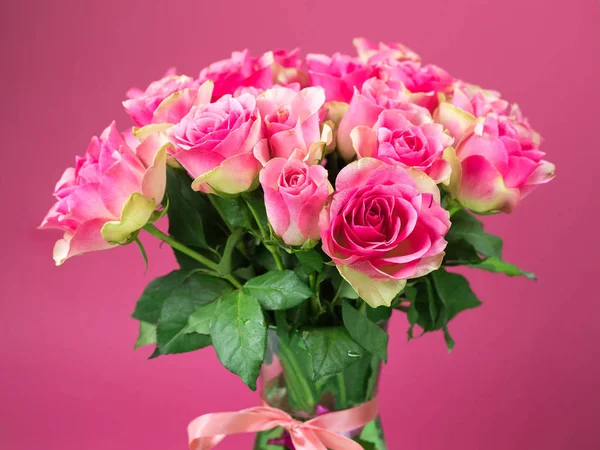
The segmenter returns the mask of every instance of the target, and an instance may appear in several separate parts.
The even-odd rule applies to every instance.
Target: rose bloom
[[[375,78],[369,78],[360,89],[355,88],[354,94],[346,112],[341,119],[337,133],[337,143],[339,152],[347,162],[355,156],[355,150],[352,144],[351,133],[354,128],[360,125],[372,127],[382,112],[387,109],[398,109],[403,110],[406,117],[413,123],[417,125],[434,121],[427,109],[410,102],[402,82],[391,80],[385,81]]]
[[[397,60],[400,61],[407,60],[420,61],[422,57],[406,46],[400,43],[386,43],[380,42],[376,44],[364,38],[354,38],[353,44],[362,60],[368,64],[375,64],[381,61]]]
[[[58,266],[70,257],[90,251],[108,249],[127,241],[130,236],[146,224],[164,196],[166,181],[166,147],[168,143],[166,136],[160,133],[151,134],[141,142],[134,137],[121,135],[113,122],[100,136],[92,138],[85,155],[76,159],[76,166],[68,168],[56,185],[54,195],[57,201],[45,217],[39,228],[46,229],[58,229],[65,232],[63,238],[57,241],[54,248],[54,259]],[[136,146],[134,151],[126,142]]]
[[[532,130],[520,115],[520,111],[513,110],[515,117],[488,115],[484,118],[477,119],[476,124],[468,129],[456,149],[456,154],[449,152],[446,157],[452,166],[452,175],[449,188],[454,197],[465,207],[476,213],[487,214],[502,212],[510,213],[535,187],[548,182],[554,178],[555,168],[553,164],[543,159],[545,153],[539,150],[539,135]]]
[[[338,175],[332,201],[321,214],[320,223],[323,250],[331,257],[341,274],[364,300],[373,307],[382,305],[389,306],[394,298],[404,288],[407,279],[420,277],[440,267],[447,242],[443,238],[450,228],[449,213],[440,206],[439,191],[434,182],[423,173],[389,165],[373,158],[365,158],[347,165]]]
[[[454,79],[444,70],[437,66],[430,64],[424,65],[419,62],[409,60],[401,61],[392,60],[378,65],[378,77],[384,80],[393,79],[402,82],[409,93],[409,97],[410,101],[426,108],[433,112],[437,107],[439,103],[438,94],[442,94],[447,93],[451,90]]]
[[[443,159],[444,152],[453,142],[453,138],[445,133],[442,125],[435,123],[427,123],[420,125],[414,125],[406,117],[404,111],[391,109],[382,111],[373,127],[361,126],[354,128],[350,135],[358,158],[371,157],[381,160],[389,164],[415,169],[425,173],[437,183],[447,184],[450,178],[451,168],[448,162]]]
[[[263,188],[267,215],[274,232],[289,246],[301,246],[319,240],[319,215],[332,190],[327,178],[327,170],[318,164],[310,166],[297,159],[274,158],[268,162],[260,174],[260,182]]]
[[[257,106],[263,121],[267,136],[269,142],[262,142],[255,153],[257,157],[264,165],[273,157],[288,159],[294,151],[301,150],[306,156],[310,151],[312,163],[316,163],[322,158],[320,121],[318,112],[325,102],[325,94],[323,89],[319,87],[306,88],[298,92],[290,88],[278,86],[266,91],[257,98]],[[314,155],[315,152],[320,154]]]
[[[227,94],[234,94],[237,89],[241,87],[255,87],[262,90],[270,88],[273,84],[272,66],[274,62],[274,57],[273,52],[267,52],[259,57],[250,57],[247,49],[240,52],[233,52],[231,58],[225,59],[211,64],[200,72],[199,78],[202,82],[210,80],[214,82],[213,100],[216,100]]]
[[[460,81],[456,82],[450,94],[446,96],[441,96],[442,100],[434,114],[435,120],[444,125],[455,139],[460,140],[469,127],[473,124],[476,118],[485,116],[492,113],[499,115],[504,115],[509,114],[509,103],[501,98],[500,93],[495,91],[482,89],[483,88]]]
[[[192,188],[207,193],[237,194],[256,188],[260,164],[253,154],[254,148],[263,136],[260,116],[256,106],[256,100],[251,94],[243,94],[238,97],[225,95],[214,103],[194,108],[177,124],[167,131],[174,148],[170,151],[173,156],[187,171],[193,179]]]
[[[153,82],[147,87],[145,91],[135,88],[130,89],[127,93],[128,100],[123,101],[123,105],[127,113],[132,119],[136,126],[141,127],[153,123],[153,116],[156,110],[159,106],[166,98],[179,91],[189,88],[197,88],[200,84],[196,79],[183,75],[176,75],[174,69],[170,69],[162,79]]]
[[[362,85],[364,81],[373,76],[375,72],[374,68],[363,63],[359,59],[338,53],[336,53],[330,57],[322,54],[310,54],[306,56],[306,60],[310,81],[313,86],[320,86],[325,89],[327,102],[338,101],[349,102],[352,97],[354,87],[358,87]]]

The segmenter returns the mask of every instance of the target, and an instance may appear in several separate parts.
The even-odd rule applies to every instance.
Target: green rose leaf
[[[210,329],[214,348],[221,362],[227,369],[241,377],[244,383],[254,391],[256,388],[256,383],[265,354],[267,335],[267,330],[263,312],[257,299],[251,295],[241,291],[237,291],[224,296],[219,300],[211,322]]]
[[[301,264],[309,268],[314,272],[321,272],[324,264],[322,255],[318,251],[314,250],[307,251],[300,251],[295,253],[296,256]]]
[[[167,214],[169,219],[169,234],[179,242],[211,258],[215,256],[213,248],[224,244],[226,234],[219,216],[212,206],[206,194],[192,190],[191,185],[192,181],[185,171],[168,167],[166,193],[169,203]],[[200,267],[198,262],[181,252],[174,250],[177,261],[181,267],[191,269]]]
[[[192,271],[178,286],[174,288],[165,300],[159,317],[157,329],[157,349],[155,356],[167,354],[188,352],[208,346],[211,342],[209,336],[186,332],[189,316],[199,308],[214,301],[218,298],[232,290],[231,286],[227,281],[208,275]]]
[[[441,268],[431,273],[431,277],[435,288],[435,293],[445,308],[445,321],[444,325],[459,313],[467,309],[478,307],[481,303],[471,288],[466,278],[458,274],[447,272],[445,269]],[[433,301],[435,304],[435,296]]]
[[[138,300],[134,311],[132,317],[138,320],[150,323],[157,323],[164,303],[166,298],[189,276],[190,272],[185,270],[175,270],[164,276],[155,279],[148,284],[139,300]]]
[[[252,228],[252,220],[248,209],[243,199],[239,197],[227,198],[215,195],[211,198],[216,204],[216,206],[220,211],[225,220],[233,227],[237,227],[249,229]]]
[[[490,257],[495,257],[501,260],[502,250],[502,240],[497,236],[488,233],[484,231],[482,222],[464,209],[455,213],[451,219],[452,225],[446,237],[447,241],[451,244],[458,241],[463,240],[474,247],[477,253]]]
[[[515,265],[501,260],[495,257],[491,257],[484,259],[477,263],[468,264],[468,267],[485,270],[491,272],[498,273],[502,273],[509,276],[523,276],[529,279],[533,280],[537,280],[536,275],[530,272],[523,271]]]
[[[352,338],[365,349],[385,362],[387,362],[387,349],[389,337],[387,333],[374,323],[365,315],[360,312],[345,301],[342,305],[342,316],[344,325]]]
[[[188,317],[188,321],[183,333],[195,333],[209,335],[210,333],[210,323],[214,314],[218,302],[214,301],[199,308]]]
[[[312,296],[313,292],[307,284],[303,282],[295,272],[288,270],[266,272],[264,275],[248,280],[244,286],[244,291],[258,299],[262,307],[267,310],[279,310],[293,308]]]
[[[137,349],[143,346],[154,344],[156,343],[156,324],[140,321],[139,335],[134,346],[134,349]]]
[[[307,330],[303,332],[303,339],[310,355],[313,369],[313,381],[342,371],[354,363],[358,362],[364,355],[365,351],[356,341],[354,341],[346,329],[342,327],[323,327]]]

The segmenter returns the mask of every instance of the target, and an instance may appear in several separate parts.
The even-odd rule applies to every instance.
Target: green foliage
[[[302,265],[308,268],[313,272],[319,272],[323,269],[324,263],[322,255],[314,249],[307,251],[300,251],[295,253],[298,260]]]
[[[188,332],[187,328],[189,316],[199,308],[213,302],[233,289],[227,281],[211,276],[196,272],[192,272],[165,297],[158,321],[157,330],[157,347],[153,356],[176,353],[188,352],[205,347],[211,343],[210,336]]]
[[[244,286],[244,290],[257,299],[262,307],[267,310],[277,310],[288,309],[297,306],[305,300],[313,295],[313,293],[309,286],[304,283],[294,271],[287,270],[275,271],[268,272],[263,275],[248,280]]]
[[[443,330],[447,345],[450,351],[454,346],[454,342],[450,336],[447,325],[456,315],[465,310],[478,307],[481,303],[471,289],[467,280],[461,275],[448,272],[442,267],[420,280],[407,294],[411,304],[407,314],[410,325],[408,335],[411,340],[414,336],[414,326],[419,325],[425,333],[437,330]]]
[[[155,279],[150,282],[145,289],[142,295],[137,302],[132,317],[138,320],[155,324],[157,323],[165,300],[171,293],[174,289],[181,285],[186,278],[190,275],[190,272],[185,270],[175,270],[164,276]]]
[[[355,341],[352,338],[346,329],[342,327],[321,327],[303,331],[303,339],[310,355],[312,364],[313,374],[313,381],[338,373],[342,371],[354,363],[358,362],[365,355],[365,350]]]
[[[267,329],[262,309],[257,299],[251,295],[242,291],[236,291],[220,298],[210,324],[210,330],[214,348],[221,362],[227,369],[241,377],[244,383],[252,389],[256,390],[256,383],[265,354],[267,337]]]
[[[133,349],[137,349],[143,346],[154,344],[156,343],[156,324],[140,321],[139,324],[139,334]]]
[[[474,216],[465,210],[461,210],[452,216],[452,226],[446,237],[448,244],[444,261],[444,265],[449,266],[465,265],[469,267],[512,276],[524,276],[535,281],[535,275],[530,272],[523,271],[513,264],[508,263],[502,260],[502,239],[484,231],[482,223]]]
[[[387,358],[388,334],[365,315],[360,312],[353,307],[345,300],[342,305],[342,314],[344,325],[351,337],[365,349],[385,362],[387,362]]]

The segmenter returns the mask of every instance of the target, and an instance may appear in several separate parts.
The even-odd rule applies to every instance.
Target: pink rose
[[[391,60],[379,66],[379,78],[384,80],[393,79],[402,82],[409,92],[409,97],[410,101],[427,108],[432,112],[438,107],[438,94],[448,93],[452,88],[452,84],[454,80],[446,71],[434,65],[423,65],[419,62],[409,60],[401,61],[397,61]]]
[[[253,149],[262,137],[261,120],[256,104],[256,100],[251,94],[243,94],[238,97],[225,95],[214,103],[194,108],[177,124],[167,131],[174,148],[171,152],[173,156],[187,171],[194,180],[192,189],[207,193],[237,194],[253,189],[256,185],[256,179],[261,165],[253,155]]]
[[[301,150],[305,156],[310,152],[311,156],[315,156],[315,163],[322,158],[321,134],[319,116],[319,111],[325,101],[325,94],[322,88],[314,87],[306,88],[298,92],[290,88],[276,86],[264,92],[257,99],[257,105],[265,126],[268,142],[262,142],[255,154],[264,166],[273,157],[288,159],[294,151]]]
[[[299,56],[300,49],[297,48],[291,51],[283,50],[277,50],[273,52],[274,57],[273,72],[273,77],[274,83],[285,86],[295,83],[302,87],[308,86],[309,80],[307,74],[301,70],[302,66],[302,62]]]
[[[476,125],[470,128],[458,145],[455,153],[449,152],[446,156],[452,167],[452,175],[449,189],[462,205],[477,213],[486,214],[501,212],[510,213],[524,197],[540,184],[546,183],[554,178],[555,168],[553,164],[542,159],[545,154],[537,148],[539,141],[539,135],[531,130],[525,120],[519,122],[513,117],[491,115],[478,119]]]
[[[196,80],[184,75],[176,75],[174,69],[170,69],[162,79],[152,82],[145,91],[135,88],[130,89],[127,93],[129,99],[124,101],[123,105],[127,113],[132,119],[136,126],[141,127],[153,123],[153,116],[156,110],[159,106],[166,98],[179,91],[189,88],[197,88],[201,84]]]
[[[421,59],[420,55],[404,45],[399,43],[386,43],[380,42],[376,44],[364,38],[354,38],[353,43],[361,59],[366,63],[371,65],[382,61],[399,60],[397,61],[407,60],[420,61]]]
[[[331,190],[327,177],[327,170],[319,165],[310,166],[300,160],[294,159],[274,158],[268,162],[260,174],[260,182],[263,188],[267,215],[274,232],[287,244],[291,246],[301,246],[319,240],[319,215],[327,200]]]
[[[337,131],[337,145],[340,153],[344,159],[348,161],[354,157],[355,153],[350,135],[355,127],[361,125],[372,127],[385,109],[401,109],[413,124],[419,124],[433,121],[428,110],[410,102],[402,82],[391,80],[385,81],[370,77],[362,86],[360,91],[356,88],[348,109],[342,118]]]
[[[270,88],[273,84],[272,66],[274,61],[274,57],[273,52],[267,52],[259,57],[250,57],[247,49],[240,52],[233,52],[231,58],[222,60],[211,64],[200,72],[199,79],[203,82],[209,80],[214,82],[213,100],[216,100],[227,94],[234,94],[237,89],[243,86],[248,87],[255,87],[263,90]]]
[[[445,133],[442,125],[435,123],[427,123],[416,125],[410,122],[403,111],[391,109],[382,111],[373,127],[361,126],[355,128],[351,133],[352,142],[358,158],[372,157],[393,165],[398,165],[408,168],[412,168],[425,173],[437,183],[449,183],[451,168],[448,162],[443,159],[444,152],[453,142],[453,138]]]
[[[479,117],[483,117],[491,113],[502,115],[509,113],[509,103],[501,98],[500,93],[490,90],[486,90],[474,85],[459,81],[454,86],[450,94],[444,98],[437,109],[434,114],[436,121],[442,123],[445,127],[455,139],[460,140],[465,132],[475,123],[475,119]]]
[[[349,102],[352,97],[354,87],[360,87],[366,80],[374,75],[375,69],[363,63],[359,60],[336,52],[332,57],[326,55],[318,54],[310,54],[306,56],[306,60],[310,81],[313,86],[320,86],[325,89],[326,97],[328,102],[335,101]]]
[[[333,260],[341,274],[364,300],[373,307],[384,305],[389,306],[396,295],[404,288],[407,279],[419,277],[439,268],[443,259],[446,242],[444,238],[450,227],[449,214],[439,204],[439,191],[432,180],[422,173],[387,164],[372,158],[365,158],[347,165],[339,174],[336,181],[336,189],[330,204],[321,214],[320,225],[323,249]]]
[[[63,239],[58,240],[54,248],[54,258],[58,266],[70,257],[90,251],[108,249],[126,241],[146,224],[164,196],[166,180],[166,148],[168,141],[164,134],[156,133],[145,138],[141,143],[131,136],[126,137],[128,142],[137,143],[135,151],[129,147],[113,122],[99,137],[93,137],[84,157],[77,157],[75,166],[67,169],[57,184],[54,195],[57,200],[40,225],[41,229],[58,229],[64,231]]]

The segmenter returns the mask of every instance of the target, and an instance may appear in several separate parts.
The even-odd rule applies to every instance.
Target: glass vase
[[[278,335],[275,329],[269,329],[267,353],[260,377],[262,398],[268,405],[285,411],[298,420],[306,421],[324,413],[348,409],[362,404],[370,400],[376,395],[381,367],[381,361],[374,356],[363,357],[342,372],[313,382],[311,360],[301,336],[296,334],[289,336]],[[354,440],[368,450],[387,450],[380,418],[378,417],[360,429],[355,430],[344,435]],[[295,450],[288,433],[282,427],[257,434],[253,450]],[[388,323],[384,323],[381,327],[386,328]]]

